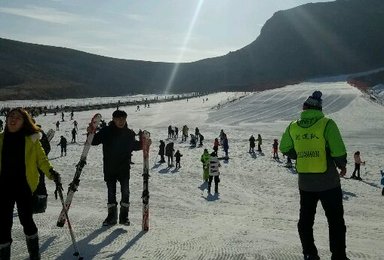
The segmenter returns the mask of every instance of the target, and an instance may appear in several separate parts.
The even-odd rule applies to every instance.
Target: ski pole
[[[70,220],[69,219],[67,208],[66,209],[62,191],[62,187],[60,187],[56,186],[55,195],[57,200],[57,194],[58,194],[64,211],[65,217],[67,221],[68,227],[70,234],[73,246],[75,251],[73,255],[77,257],[77,258],[81,260],[84,258],[82,257],[81,257],[77,246],[77,242],[75,238],[75,237]]]

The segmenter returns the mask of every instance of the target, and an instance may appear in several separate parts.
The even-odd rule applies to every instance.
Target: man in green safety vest
[[[312,95],[308,97],[303,106],[303,111],[299,119],[290,123],[283,135],[280,144],[280,151],[291,158],[296,160],[296,169],[298,173],[298,182],[300,197],[300,216],[298,224],[298,230],[303,250],[304,260],[316,260],[320,259],[317,249],[314,242],[313,228],[317,204],[320,199],[328,221],[330,250],[332,254],[332,260],[347,260],[346,251],[346,228],[344,218],[343,199],[339,175],[344,176],[346,173],[346,149],[339,130],[335,122],[331,119],[325,117],[322,111],[322,93],[316,90]]]

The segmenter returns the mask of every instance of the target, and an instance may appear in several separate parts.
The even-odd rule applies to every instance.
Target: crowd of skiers
[[[33,214],[45,212],[47,201],[47,191],[45,187],[45,176],[55,182],[57,191],[62,189],[60,174],[54,170],[47,157],[51,149],[47,135],[34,121],[29,113],[20,107],[9,111],[6,117],[4,131],[0,133],[0,157],[1,163],[0,188],[0,204],[4,205],[0,217],[0,259],[10,259],[11,235],[13,206],[17,204],[20,221],[23,226],[29,254],[31,259],[40,259],[38,235],[38,230],[33,220]],[[93,138],[92,145],[103,145],[104,180],[107,187],[107,203],[108,215],[102,224],[107,226],[117,224],[130,225],[129,216],[129,183],[132,152],[142,149],[141,143],[142,131],[139,131],[139,140],[136,140],[136,135],[134,131],[128,128],[126,111],[117,110],[112,113],[112,121],[107,125],[104,120]],[[217,138],[213,140],[212,153],[206,147],[200,157],[203,168],[202,180],[207,183],[207,190],[210,195],[213,181],[215,194],[219,194],[220,172],[220,159],[229,160],[229,143],[227,135],[222,128]],[[295,121],[285,132],[280,145],[278,139],[273,139],[272,148],[273,159],[279,160],[279,149],[287,159],[287,166],[292,168],[292,157],[296,160],[297,172],[301,174],[313,171],[322,171],[324,167],[320,160],[314,167],[307,161],[301,159],[301,152],[305,152],[299,141],[290,139],[293,134],[300,136],[302,130]],[[158,153],[160,157],[159,164],[166,163],[168,167],[181,168],[181,151],[175,148],[175,142],[178,138],[179,128],[168,125],[167,144],[161,139]],[[188,126],[184,125],[181,130],[182,136],[181,142],[186,142],[190,137],[190,147],[203,147],[204,137],[197,126],[190,135]],[[313,96],[309,97],[303,107],[303,117],[310,115],[322,116],[321,111],[321,100],[314,91]],[[249,153],[254,154],[257,143],[257,153],[262,154],[263,139],[259,133],[256,138],[252,134],[249,139]],[[360,151],[355,151],[354,156],[354,170],[350,179],[362,180],[359,167],[365,164],[360,155]],[[312,185],[302,174],[299,181],[300,194],[301,198],[308,198],[314,191],[306,189]],[[311,224],[307,216],[300,215],[299,230],[302,241],[309,238],[306,230]],[[330,170],[339,174],[336,170],[336,166],[342,168],[341,176],[345,176],[346,156],[345,148],[341,144],[340,162]],[[67,139],[61,134],[60,141],[57,145],[61,147],[61,156],[67,156]],[[316,257],[306,259],[316,259],[317,251],[310,247],[306,248],[303,241],[304,254]],[[72,131],[72,142],[76,142],[76,137],[78,126],[75,119]],[[121,187],[121,199],[118,203],[116,195],[118,181]],[[219,146],[223,148],[224,156],[219,158],[218,154]],[[344,250],[337,248],[340,255],[347,260]],[[345,232],[340,229],[341,234],[335,235],[342,240]],[[381,184],[384,186],[384,171],[381,171]],[[336,125],[332,122],[331,128],[338,134]],[[60,121],[56,121],[56,130],[60,131]],[[334,196],[340,187],[336,184]],[[303,203],[301,207],[305,208],[311,206]],[[342,207],[339,202],[335,202],[336,207]],[[339,219],[342,225],[341,216],[333,216]],[[120,210],[119,215],[117,207],[120,203]],[[72,111],[70,120],[74,120]],[[10,192],[10,188],[18,192]],[[384,187],[381,193],[384,197]],[[62,123],[65,115],[62,114]],[[92,129],[86,128],[89,133]]]

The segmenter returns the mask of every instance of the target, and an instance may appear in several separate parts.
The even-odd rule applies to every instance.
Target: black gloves
[[[61,181],[61,177],[59,173],[53,169],[50,169],[50,172],[56,185],[56,189],[54,193],[55,193],[55,197],[57,200],[57,194],[60,190],[61,193],[63,190],[62,184]]]
[[[50,169],[50,172],[53,178],[53,181],[57,184],[55,185],[60,184],[61,186],[61,178],[59,173],[53,169]]]

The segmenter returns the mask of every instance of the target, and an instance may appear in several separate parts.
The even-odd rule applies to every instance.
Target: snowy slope
[[[221,93],[204,96],[209,99],[203,103],[203,98],[199,98],[152,105],[135,113],[136,107],[126,107],[129,127],[136,131],[146,129],[151,132],[153,143],[150,155],[150,231],[144,234],[141,229],[142,153],[136,152],[133,156],[134,164],[131,171],[131,204],[130,217],[132,225],[128,227],[119,225],[109,228],[102,227],[101,223],[106,216],[106,186],[103,181],[101,146],[91,148],[78,191],[69,212],[81,255],[86,259],[291,259],[301,259],[301,248],[296,228],[299,202],[297,183],[297,175],[271,158],[272,140],[280,137],[289,121],[298,118],[303,101],[317,88],[323,92],[324,112],[337,122],[345,139],[349,155],[348,176],[353,169],[353,153],[360,149],[362,158],[368,162],[362,169],[363,181],[343,180],[345,216],[347,227],[347,248],[350,259],[383,259],[384,227],[381,223],[384,215],[383,199],[379,182],[384,148],[383,138],[384,118],[384,108],[372,102],[360,92],[343,82],[335,83],[308,83],[255,93]],[[72,259],[73,250],[67,226],[59,228],[55,225],[61,208],[60,202],[53,197],[54,185],[48,182],[49,196],[49,205],[46,213],[34,216],[39,229],[42,259]],[[69,144],[67,157],[61,157],[58,145],[60,134],[71,140],[70,132],[73,126],[68,115],[51,143],[53,148],[49,156],[54,167],[62,174],[64,186],[71,182],[82,148],[81,141],[85,140],[85,129],[90,118],[96,111],[75,112],[75,119],[79,122],[80,132],[78,144]],[[202,168],[200,157],[204,148],[210,149],[221,128],[228,134],[231,159],[227,162],[222,161],[220,190],[219,196],[208,196],[202,185]],[[184,124],[188,125],[191,133],[197,126],[205,137],[205,145],[200,148],[190,148],[188,143],[181,143],[180,137],[174,145],[183,155],[181,162],[182,168],[177,171],[155,163],[160,139],[166,140],[168,124],[181,128]],[[329,259],[327,222],[323,210],[319,205],[314,229],[316,242],[322,259]],[[21,226],[15,213],[12,252],[13,259],[27,259],[27,251]],[[254,158],[248,154],[248,138],[252,135],[262,134],[264,155]],[[54,124],[61,116],[46,115],[35,118],[45,129],[54,128]],[[108,122],[111,118],[112,109],[99,111]]]

